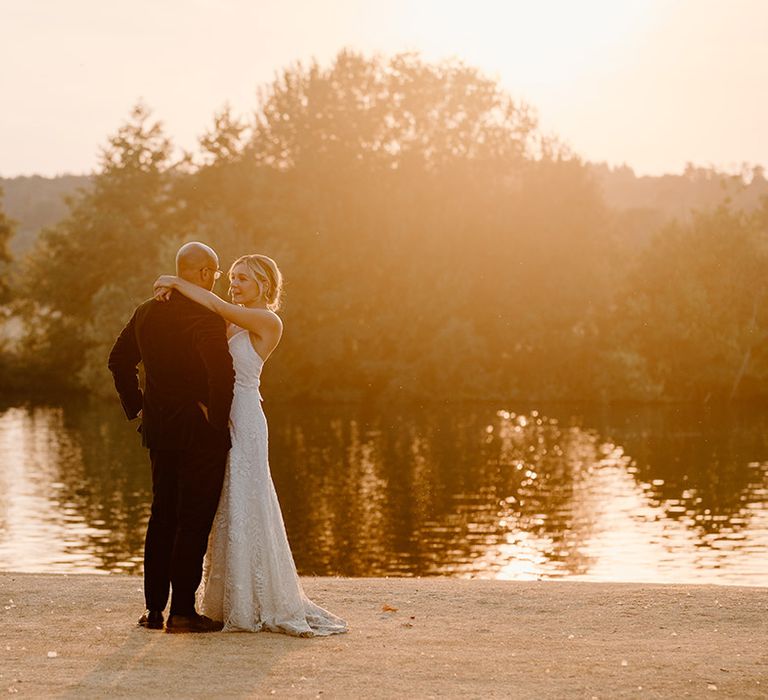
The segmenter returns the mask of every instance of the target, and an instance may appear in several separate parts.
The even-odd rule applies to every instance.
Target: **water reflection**
[[[142,532],[148,513],[151,485],[146,468],[142,468],[143,450],[126,436],[126,426],[112,406],[95,410],[73,405],[67,411],[60,407],[9,408],[0,415],[0,483],[4,496],[0,510],[0,568],[27,571],[137,571],[141,565]]]
[[[302,408],[268,405],[273,473],[299,570],[303,574],[380,575],[434,575],[518,579],[566,577],[599,580],[690,581],[765,585],[768,580],[768,412],[685,408],[605,409],[562,407],[511,412],[480,406],[395,412],[335,406]],[[8,408],[0,410],[0,483],[5,497],[0,502],[0,569],[34,571],[139,571],[151,489],[146,455],[114,404]]]

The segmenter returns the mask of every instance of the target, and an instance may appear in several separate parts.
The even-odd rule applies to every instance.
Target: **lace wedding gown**
[[[268,465],[268,433],[266,419],[262,409],[259,385],[263,361],[253,347],[247,331],[241,331],[230,338],[229,344],[236,375],[231,417],[232,446],[219,504],[212,529],[203,570],[203,582],[198,594],[199,610],[210,618],[225,621],[224,631],[255,631],[266,630],[304,637],[347,632],[346,622],[311,602],[302,590],[289,545],[279,504]]]

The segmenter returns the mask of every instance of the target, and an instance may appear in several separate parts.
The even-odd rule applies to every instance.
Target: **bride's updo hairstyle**
[[[267,256],[259,254],[243,255],[234,261],[230,268],[230,275],[236,266],[244,264],[248,270],[252,279],[256,281],[260,290],[260,296],[265,302],[268,309],[274,311],[279,310],[283,284],[282,275],[275,261]]]

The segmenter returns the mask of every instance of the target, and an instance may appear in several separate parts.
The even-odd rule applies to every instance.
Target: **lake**
[[[751,406],[646,406],[634,407],[464,404],[414,407],[327,405],[296,406],[268,403],[271,466],[299,573],[304,575],[383,576],[444,576],[507,579],[563,579],[768,585],[768,410]],[[0,570],[37,572],[140,572],[151,490],[148,460],[135,431],[114,403],[75,402],[64,405],[0,405]]]

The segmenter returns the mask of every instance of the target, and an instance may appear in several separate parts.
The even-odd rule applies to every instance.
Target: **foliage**
[[[10,272],[9,268],[12,260],[9,248],[9,243],[13,235],[16,222],[10,219],[6,214],[3,208],[3,190],[0,188],[0,304],[6,303],[9,299],[11,288],[10,289],[9,276]]]
[[[101,168],[88,187],[71,201],[69,215],[57,225],[43,231],[33,251],[26,259],[23,295],[28,332],[27,351],[34,351],[35,370],[43,381],[79,386],[84,376],[92,377],[87,386],[93,391],[104,392],[111,384],[102,359],[114,338],[116,323],[102,324],[104,316],[113,317],[113,310],[104,306],[126,309],[149,295],[162,239],[171,234],[173,202],[170,196],[170,145],[158,123],[151,123],[148,110],[140,105],[133,109],[130,119],[110,140],[101,157]],[[106,294],[104,289],[119,290],[118,294]]]
[[[284,339],[265,376],[267,397],[316,399],[683,398],[764,393],[767,379],[756,348],[768,320],[763,312],[765,210],[742,215],[725,209],[663,228],[656,239],[627,244],[628,235],[661,225],[670,213],[607,209],[601,191],[606,176],[540,133],[533,110],[504,93],[497,83],[459,62],[427,63],[414,54],[369,58],[345,50],[328,67],[291,65],[263,90],[253,119],[243,121],[224,108],[200,140],[200,152],[173,161],[171,144],[145,107],[139,105],[105,148],[99,171],[70,203],[67,218],[45,229],[25,262],[23,283],[16,294],[27,324],[25,366],[40,381],[107,394],[112,387],[103,365],[110,345],[136,304],[147,297],[157,274],[172,271],[175,249],[186,240],[203,240],[217,249],[224,267],[242,253],[261,251],[277,259],[287,280]]]
[[[671,225],[661,232],[639,258],[627,281],[621,305],[619,322],[627,346],[646,361],[650,378],[658,383],[662,395],[686,399],[728,398],[742,389],[743,394],[754,395],[764,390],[768,376],[767,357],[752,354],[764,344],[768,327],[768,231],[766,209],[747,215],[722,208],[710,214],[698,214],[688,226]]]

